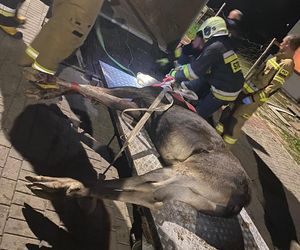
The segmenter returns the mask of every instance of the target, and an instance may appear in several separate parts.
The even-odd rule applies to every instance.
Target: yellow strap
[[[55,71],[48,69],[42,66],[38,63],[36,62],[38,61],[35,61],[32,66],[33,68],[37,70],[48,74],[53,75],[55,74]]]
[[[232,145],[236,143],[237,141],[238,140],[234,138],[227,135],[224,135],[223,138],[224,141],[228,144]]]

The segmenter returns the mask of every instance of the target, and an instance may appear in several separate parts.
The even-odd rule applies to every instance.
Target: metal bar
[[[223,4],[219,9],[215,16],[218,16],[223,9],[226,5],[225,1]]]
[[[261,60],[266,54],[274,43],[275,43],[276,39],[277,38],[273,38],[272,40],[265,50],[261,55],[252,66],[246,74],[245,77],[246,80],[248,80],[249,75],[250,75],[254,68],[258,65]]]

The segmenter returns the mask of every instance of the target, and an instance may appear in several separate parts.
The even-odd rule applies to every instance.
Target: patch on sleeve
[[[281,77],[287,77],[289,75],[289,71],[284,69],[280,69],[279,74]]]
[[[224,62],[225,64],[229,64],[230,63],[231,68],[233,72],[234,73],[235,73],[241,70],[241,68],[240,64],[238,60],[238,56],[236,54],[233,50],[230,50],[223,54]]]

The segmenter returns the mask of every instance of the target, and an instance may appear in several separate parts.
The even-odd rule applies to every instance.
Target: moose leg
[[[60,178],[37,176],[39,177],[26,177],[32,183],[29,184],[29,188],[34,191],[50,193],[62,193],[67,196],[72,197],[91,197],[99,199],[104,199],[115,200],[144,206],[154,210],[160,208],[166,201],[173,200],[177,200],[188,204],[200,211],[206,214],[221,216],[225,216],[222,207],[226,208],[226,204],[216,202],[216,199],[210,199],[193,189],[197,180],[188,176],[179,175],[171,168],[161,168],[163,169],[154,170],[143,175],[120,179],[99,181],[95,184],[89,186],[85,186],[80,182],[76,180],[68,178]],[[203,185],[203,189],[207,189],[207,185]],[[221,210],[218,206],[221,205]]]
[[[93,197],[101,199],[105,199],[116,200],[141,205],[152,209],[156,209],[162,205],[164,201],[157,199],[155,193],[163,187],[172,184],[176,178],[174,171],[168,168],[164,168],[162,169],[154,170],[144,175],[121,179],[99,181],[95,184],[88,187],[84,186],[81,182],[70,178],[61,178],[40,176],[34,177],[28,176],[25,178],[31,182],[28,186],[34,192],[38,191],[37,195],[42,193],[40,192],[49,193],[62,193],[67,196],[74,197]]]
[[[137,104],[131,101],[130,93],[123,93],[122,88],[114,89],[109,89],[100,87],[86,86],[82,86],[79,90],[80,93],[86,96],[94,99],[104,105],[108,107],[113,109],[122,111],[126,109],[133,109],[138,108]]]

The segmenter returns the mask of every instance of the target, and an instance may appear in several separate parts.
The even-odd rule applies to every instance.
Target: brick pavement
[[[75,226],[71,223],[72,219],[76,221],[79,211],[75,212],[68,218],[64,218],[71,208],[77,209],[75,204],[59,204],[44,200],[33,195],[26,187],[25,176],[36,172],[36,166],[20,154],[11,143],[9,132],[18,116],[27,106],[37,102],[25,98],[23,92],[26,82],[22,79],[20,71],[16,66],[16,60],[25,45],[7,37],[0,32],[0,118],[1,123],[0,134],[0,249],[24,249],[26,244],[48,247],[57,245],[57,239],[65,239],[62,244],[65,249],[76,249],[75,243],[81,234],[77,229],[84,226],[84,221]],[[268,155],[258,149],[253,149],[263,159],[282,183],[296,198],[299,203],[300,197],[300,188],[299,167],[291,158],[286,150],[280,144],[272,134],[267,126],[254,118],[245,127],[245,131],[267,151]],[[110,215],[111,219],[104,228],[95,228],[95,232],[102,232],[104,239],[95,242],[90,240],[90,247],[96,249],[103,249],[99,245],[104,246],[107,241],[106,232],[110,232],[110,249],[129,249],[128,237],[131,220],[126,206],[119,202],[104,202],[105,209]],[[24,34],[24,40],[26,44],[30,43],[40,29],[47,9],[39,0],[27,0],[21,9],[20,13],[28,17],[27,23],[21,29]],[[82,145],[89,160],[97,172],[101,172],[106,162],[86,145]],[[47,237],[36,229],[37,222],[32,223],[30,217],[38,221],[37,217],[51,228],[55,228],[52,233],[57,237]],[[76,119],[65,99],[56,103],[65,114],[73,119]],[[109,178],[117,178],[117,172],[112,169],[109,173]],[[84,244],[89,239],[86,235],[78,244]],[[30,129],[33,125],[25,123],[23,127]],[[102,221],[101,212],[97,215],[98,221]],[[92,119],[96,126],[97,117]],[[105,133],[106,137],[112,131]],[[107,113],[105,119],[109,119]],[[295,223],[300,219],[296,218]],[[100,126],[106,128],[110,126]]]
[[[244,128],[244,131],[250,136],[258,143],[259,143],[264,150],[255,149],[256,153],[261,157],[270,168],[275,175],[279,178],[282,183],[297,199],[300,203],[300,167],[284,147],[276,135],[268,125],[268,123],[257,116],[253,116],[249,121]]]
[[[88,146],[82,143],[76,131],[70,124],[67,117],[78,121],[65,98],[45,103],[27,99],[24,95],[24,89],[29,85],[22,77],[20,69],[17,65],[18,56],[24,51],[25,45],[22,41],[17,41],[5,35],[1,31],[0,36],[0,174],[0,249],[35,249],[39,247],[58,249],[130,249],[129,242],[129,231],[131,227],[132,217],[125,203],[109,201],[99,201],[96,210],[90,215],[83,214],[75,200],[58,199],[51,201],[37,197],[26,186],[25,176],[39,174],[49,174],[82,178],[95,177],[97,173],[102,173],[108,163]],[[103,109],[101,113],[101,119],[108,123],[99,130],[97,125],[99,117],[91,117],[93,129],[103,144],[107,142],[113,134],[112,128],[107,110]],[[32,0],[27,2],[23,7],[24,14],[35,12],[34,16],[28,15],[27,28],[32,29],[30,18],[34,17],[40,20],[45,10],[39,1]],[[118,178],[118,173],[114,168],[107,172],[107,179]],[[25,35],[25,42],[29,43],[32,38],[28,34],[36,34],[37,30],[29,30]]]
[[[237,144],[232,149],[233,153],[241,162],[252,182],[252,199],[250,204],[246,209],[264,239],[271,248],[275,246],[279,249],[289,249],[291,240],[295,240],[300,238],[300,177],[299,166],[292,158],[282,144],[267,122],[260,117],[255,115],[244,125],[244,132]]]

